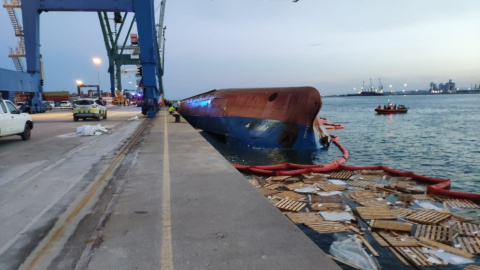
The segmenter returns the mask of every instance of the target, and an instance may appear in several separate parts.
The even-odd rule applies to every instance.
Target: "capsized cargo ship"
[[[194,127],[209,132],[223,136],[227,139],[227,143],[233,143],[260,148],[275,148],[312,149],[329,146],[330,139],[318,116],[322,104],[321,97],[317,89],[307,86],[302,87],[227,89],[213,90],[182,100],[179,106],[179,113]]]

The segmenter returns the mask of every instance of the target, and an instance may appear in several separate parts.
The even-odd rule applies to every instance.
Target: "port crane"
[[[26,69],[24,70],[16,64],[17,71],[0,69],[0,89],[5,90],[1,92],[2,98],[14,101],[15,93],[19,91],[31,93],[33,102],[40,102],[43,91],[43,70],[41,62],[40,45],[40,29],[39,25],[41,12],[58,12],[67,11],[98,12],[100,20],[105,18],[106,12],[114,12],[114,19],[121,23],[122,18],[121,14],[124,13],[123,20],[131,12],[135,13],[135,20],[138,36],[138,54],[130,54],[130,58],[135,55],[134,61],[140,64],[142,69],[142,76],[141,80],[146,109],[144,113],[153,118],[159,110],[158,103],[162,97],[163,87],[161,80],[163,69],[160,59],[160,53],[158,41],[162,34],[158,34],[157,29],[163,30],[163,14],[166,0],[162,1],[161,23],[155,26],[154,5],[154,0],[88,0],[78,1],[30,0],[21,3],[23,28],[12,20],[13,26],[17,25],[19,30],[23,30],[24,47],[20,47],[18,57],[26,55]],[[121,65],[124,54],[113,53],[109,55],[111,82],[116,65]],[[107,35],[110,40],[109,45],[115,45],[107,48],[108,52],[118,51],[118,35],[114,40],[112,35]],[[20,7],[20,0],[5,0],[9,9]]]

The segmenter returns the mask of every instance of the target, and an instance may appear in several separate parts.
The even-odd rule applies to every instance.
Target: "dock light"
[[[74,81],[77,83],[77,92],[80,97],[80,87],[84,85],[82,80],[78,80]]]
[[[99,66],[101,65],[102,60],[100,58],[96,57],[92,58],[92,60],[97,67],[98,82],[98,86],[100,90],[101,89],[100,84]]]
[[[92,58],[92,59],[95,65],[100,65],[102,61],[101,60],[100,58],[96,57]]]

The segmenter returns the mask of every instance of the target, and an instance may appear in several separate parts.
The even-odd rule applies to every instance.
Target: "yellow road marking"
[[[98,190],[102,186],[104,182],[111,174],[119,163],[122,161],[126,154],[133,144],[142,133],[146,126],[145,121],[144,122],[129,142],[123,149],[113,162],[105,172],[88,191],[79,203],[68,216],[61,226],[54,231],[49,238],[47,242],[41,249],[33,259],[26,265],[24,269],[30,270],[31,269],[35,269],[37,264],[41,261],[42,258],[48,254],[48,253],[54,246],[64,235],[64,233],[67,228],[74,219],[81,211]]]
[[[167,117],[168,116],[164,115],[164,147],[163,170],[162,203],[162,234],[160,258],[160,266],[162,270],[173,270],[172,242],[171,229],[171,217],[170,194],[170,182],[169,159],[169,153],[167,121]]]

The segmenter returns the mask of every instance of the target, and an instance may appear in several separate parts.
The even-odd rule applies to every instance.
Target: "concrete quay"
[[[193,128],[182,119],[178,124],[173,117],[163,110],[153,119],[142,116],[139,108],[131,106],[109,106],[108,119],[100,121],[91,120],[74,122],[71,109],[56,109],[40,114],[33,114],[34,126],[31,139],[23,142],[19,136],[0,138],[0,269],[89,269],[94,270],[129,269],[341,269],[300,230],[261,194]],[[108,133],[98,136],[79,136],[75,132],[81,125],[99,125],[108,129]]]
[[[144,119],[148,125],[141,140],[137,145],[133,159],[128,168],[123,168],[126,172],[123,178],[114,181],[123,181],[124,185],[110,216],[102,232],[100,244],[85,252],[77,265],[89,269],[341,269],[335,263],[287,218],[265,198],[194,129],[183,118],[179,124],[174,121],[174,117],[162,110],[155,119]]]

